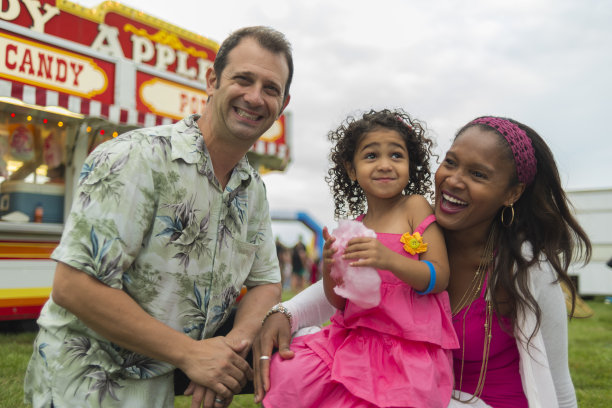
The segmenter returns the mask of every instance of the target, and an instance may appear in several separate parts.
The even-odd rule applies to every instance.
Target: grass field
[[[569,325],[569,350],[570,368],[576,390],[579,406],[587,408],[607,408],[612,406],[612,304],[604,304],[600,297],[586,302],[594,311],[594,316],[587,319],[573,319]],[[0,407],[7,408],[26,407],[23,403],[23,377],[32,349],[32,345],[35,334],[32,324],[29,322],[24,325],[6,324],[0,325]],[[242,395],[235,398],[231,407],[236,408],[257,407],[252,401],[252,395]],[[175,407],[188,408],[191,400],[186,397],[177,397]]]

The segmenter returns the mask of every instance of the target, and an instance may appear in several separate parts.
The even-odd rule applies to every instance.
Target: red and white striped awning
[[[94,118],[102,118],[114,124],[142,127],[147,127],[165,124],[170,124],[176,122],[174,119],[150,113],[141,112],[134,109],[105,104],[98,101],[86,99],[73,95],[7,80],[0,78],[0,96],[14,98],[26,104],[42,107],[58,106],[66,109],[74,113]],[[258,156],[261,162],[269,168],[275,170],[283,170],[290,159],[290,153],[287,145],[261,140],[257,140],[250,150]]]
[[[77,96],[33,86],[11,81],[0,79],[0,96],[11,97],[20,100],[29,105],[36,105],[44,107],[51,106],[57,106],[62,107],[74,113],[83,115],[87,117],[97,117],[105,119],[113,123],[124,125],[142,126],[146,127],[164,124],[170,124],[176,121],[172,119],[150,113],[141,112],[134,109],[105,104],[98,101],[86,99]]]
[[[281,159],[289,159],[289,152],[286,144],[278,144],[271,142],[267,142],[262,140],[258,140],[251,149],[251,151],[264,156],[273,156],[277,157]]]

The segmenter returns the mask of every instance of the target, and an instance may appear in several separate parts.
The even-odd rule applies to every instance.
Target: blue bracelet
[[[430,293],[433,289],[435,285],[436,281],[436,272],[434,267],[432,263],[426,260],[422,260],[421,262],[423,262],[429,267],[430,275],[430,279],[429,284],[425,291],[421,292],[420,291],[416,291],[417,294],[424,295]]]

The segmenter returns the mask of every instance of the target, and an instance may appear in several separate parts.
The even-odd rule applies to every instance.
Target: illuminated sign
[[[143,104],[152,112],[159,115],[180,119],[194,113],[202,113],[208,96],[205,92],[157,78],[153,78],[142,83],[139,88],[139,97]]]
[[[92,59],[59,49],[5,34],[0,33],[0,59],[0,73],[4,77],[43,87],[49,89],[66,92],[88,98],[102,93],[107,89],[108,79],[104,71]]]
[[[204,82],[206,71],[213,63],[219,45],[211,40],[145,14],[139,11],[115,2],[107,1],[94,8],[86,8],[66,0],[55,0],[55,6],[47,3],[43,5],[37,0],[8,0],[0,9],[0,18],[36,31],[79,43],[93,50],[113,57],[131,59],[136,63],[149,65],[159,70],[174,73],[188,79]]]

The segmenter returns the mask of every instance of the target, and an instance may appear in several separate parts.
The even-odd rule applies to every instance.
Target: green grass
[[[610,407],[612,398],[612,304],[604,304],[601,298],[586,302],[594,310],[594,316],[586,319],[571,319],[569,326],[569,353],[570,369],[576,392],[579,406],[596,408]]]
[[[570,368],[580,407],[599,408],[609,407],[612,400],[612,333],[612,304],[603,304],[602,297],[586,302],[595,312],[594,316],[587,319],[572,319],[569,325],[569,350]],[[34,331],[19,332],[12,327],[8,329],[4,326],[0,326],[0,407],[23,408],[23,377],[32,349],[32,345],[35,335]],[[255,407],[252,395],[242,395],[235,397],[231,407],[236,408],[248,408]],[[190,404],[190,397],[176,397],[175,406],[181,408],[188,408]]]
[[[245,408],[258,407],[261,405],[253,403],[253,395],[239,395],[235,396],[230,406],[232,408]],[[182,408],[190,408],[191,399],[190,397],[175,397],[175,407]]]
[[[25,332],[21,333],[0,333],[0,407],[23,407],[23,379],[25,372],[32,350],[33,341],[35,336],[35,332]]]

